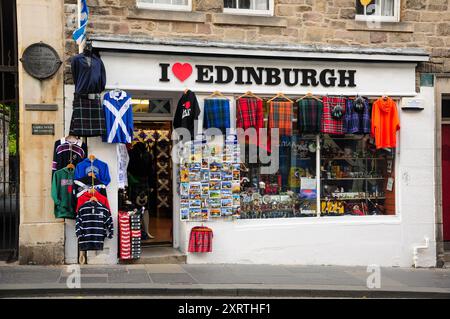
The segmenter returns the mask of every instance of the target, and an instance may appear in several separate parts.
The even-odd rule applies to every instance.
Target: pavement
[[[450,269],[380,268],[378,273],[367,272],[367,267],[311,266],[222,264],[224,265],[162,264],[128,265],[84,265],[74,270],[73,266],[37,266],[0,263],[0,298],[19,297],[59,297],[106,296],[176,297],[231,297],[254,297],[275,298],[284,297],[307,298],[327,297],[342,298],[450,298]],[[369,289],[367,283],[368,280],[376,286]],[[375,285],[379,277],[379,286]],[[75,276],[79,272],[80,276]]]

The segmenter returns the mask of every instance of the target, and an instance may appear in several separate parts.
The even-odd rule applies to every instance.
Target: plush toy
[[[360,205],[354,205],[352,209],[352,214],[355,215],[359,216],[363,216],[364,214],[361,210],[359,206]]]

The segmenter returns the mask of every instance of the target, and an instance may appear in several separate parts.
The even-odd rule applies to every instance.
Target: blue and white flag
[[[80,23],[80,27],[73,32],[73,38],[77,43],[79,45],[85,40],[86,36],[86,26],[87,26],[89,10],[87,5],[86,0],[80,0],[81,2],[81,8]]]

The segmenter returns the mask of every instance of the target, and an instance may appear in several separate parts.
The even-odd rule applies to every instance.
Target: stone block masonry
[[[88,0],[90,11],[90,20],[87,31],[91,35],[123,35],[157,39],[197,39],[227,42],[258,43],[313,44],[377,47],[381,46],[392,47],[416,47],[425,48],[432,56],[431,62],[422,64],[418,70],[437,73],[450,72],[450,59],[447,48],[450,42],[450,9],[449,0],[401,0],[401,17],[399,23],[382,23],[373,27],[367,23],[355,23],[355,1],[349,0],[275,0],[274,16],[264,17],[248,17],[239,15],[223,14],[223,0],[193,0],[193,12],[183,12],[143,9],[136,8],[136,0]],[[76,0],[65,0],[65,58],[66,64],[65,84],[71,84],[70,68],[67,67],[69,57],[77,52],[71,36],[76,24]]]

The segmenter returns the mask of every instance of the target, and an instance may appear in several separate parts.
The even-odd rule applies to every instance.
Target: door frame
[[[444,257],[445,251],[443,235],[443,210],[442,173],[442,124],[450,124],[450,119],[442,119],[442,101],[444,95],[450,95],[450,74],[438,74],[435,79],[436,85],[435,96],[436,106],[435,110],[436,128],[435,141],[436,145],[435,160],[436,167],[435,172],[435,176],[436,184],[435,182],[436,204],[436,243],[437,267],[441,267],[445,264]]]

